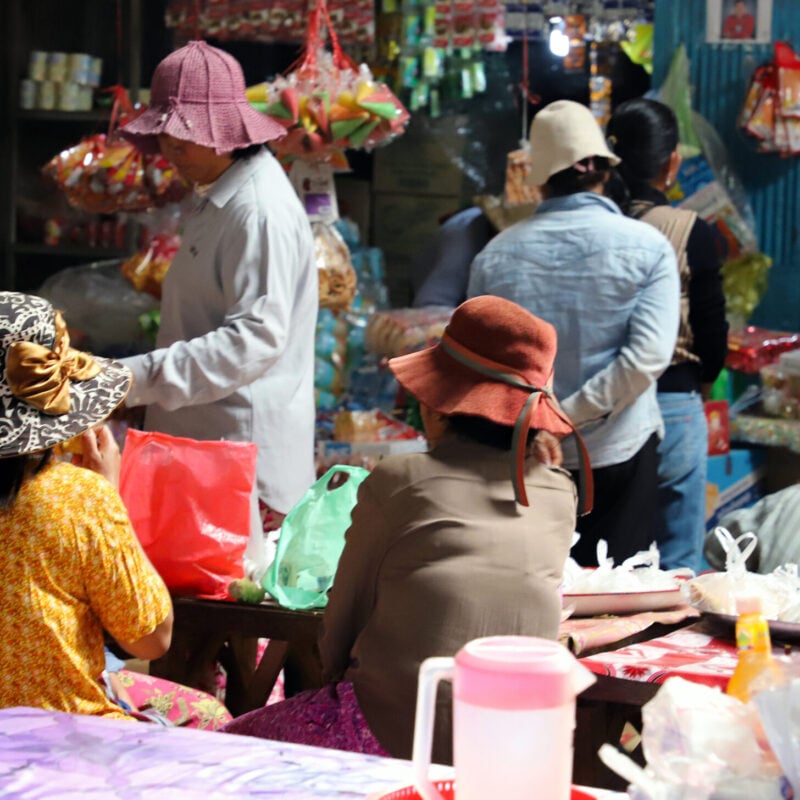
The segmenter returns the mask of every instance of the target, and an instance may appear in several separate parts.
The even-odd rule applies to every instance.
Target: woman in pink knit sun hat
[[[158,134],[164,134],[210,148],[219,154],[275,140],[286,134],[285,128],[249,105],[245,92],[245,79],[240,65],[233,56],[202,41],[193,41],[166,57],[157,67],[151,84],[151,102],[148,109],[121,129],[122,135],[144,153],[158,153]]]
[[[258,444],[257,483],[253,494],[251,540],[247,555],[251,575],[259,578],[270,558],[263,531],[279,527],[280,520],[314,482],[314,338],[318,301],[318,281],[311,228],[304,209],[285,172],[265,144],[283,134],[285,129],[248,105],[242,68],[229,53],[196,40],[168,55],[157,67],[151,84],[151,107],[121,129],[122,135],[144,152],[160,151],[195,188],[195,204],[184,225],[181,244],[162,285],[161,324],[155,351],[124,360],[134,375],[128,406],[146,406],[145,429],[198,439],[250,440]]]

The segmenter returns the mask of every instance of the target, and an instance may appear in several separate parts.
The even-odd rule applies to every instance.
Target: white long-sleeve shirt
[[[160,328],[155,351],[123,360],[133,371],[134,380],[127,404],[148,406],[144,427],[175,435],[207,440],[226,439],[252,441],[258,445],[257,478],[259,496],[273,509],[286,514],[314,481],[314,336],[318,304],[318,280],[311,229],[304,210],[282,167],[266,149],[248,159],[234,162],[197,203],[182,233],[182,244],[171,265],[163,285]]]

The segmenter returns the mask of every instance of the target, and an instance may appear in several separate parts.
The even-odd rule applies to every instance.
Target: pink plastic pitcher
[[[428,658],[420,666],[413,750],[414,784],[424,800],[444,800],[429,778],[436,691],[442,678],[453,682],[453,737],[457,800],[529,800],[534,796],[539,800],[570,800],[576,696],[595,681],[594,676],[557,642],[532,637],[500,636],[473,640],[465,645],[454,658]]]

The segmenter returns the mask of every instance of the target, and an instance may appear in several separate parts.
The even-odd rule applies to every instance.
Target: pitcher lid
[[[518,636],[497,636],[477,639],[467,643],[457,654],[453,693],[461,700],[474,705],[507,709],[525,709],[552,708],[573,702],[576,696],[594,681],[594,677],[558,642],[536,637]]]

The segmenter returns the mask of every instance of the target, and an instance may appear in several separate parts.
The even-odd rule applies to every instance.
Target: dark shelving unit
[[[72,214],[56,188],[41,175],[41,167],[58,152],[78,142],[82,136],[106,132],[110,117],[110,105],[86,111],[19,109],[19,84],[27,76],[29,53],[34,50],[89,53],[103,59],[102,87],[123,82],[135,102],[142,80],[143,0],[83,0],[80,8],[60,0],[3,0],[0,17],[6,47],[1,72],[3,118],[0,122],[0,170],[5,178],[0,184],[0,235],[2,239],[0,289],[34,290],[50,275],[66,267],[82,263],[125,257],[135,249],[136,225],[127,224],[124,246],[103,247],[65,241],[52,244],[45,243],[46,215],[38,213],[43,209],[62,209],[68,220]]]

